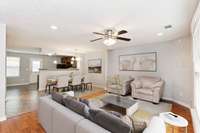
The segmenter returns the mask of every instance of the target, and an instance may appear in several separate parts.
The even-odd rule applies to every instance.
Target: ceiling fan
[[[105,33],[93,32],[93,34],[101,35],[102,37],[92,40],[90,40],[90,42],[94,42],[99,40],[104,39],[104,44],[108,46],[112,45],[116,43],[116,40],[129,41],[131,41],[131,39],[129,38],[120,37],[119,35],[125,34],[128,33],[126,30],[122,30],[118,32],[114,32],[116,31],[112,29],[107,29],[103,32]]]

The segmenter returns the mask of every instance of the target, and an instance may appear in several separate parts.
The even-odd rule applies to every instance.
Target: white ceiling
[[[20,48],[28,47],[66,50],[73,49],[78,49],[78,51],[85,52],[96,50],[103,50],[107,48],[112,49],[118,47],[120,47],[141,44],[155,43],[163,41],[171,40],[188,35],[189,33],[190,22],[197,4],[197,0],[0,0],[0,23],[7,23],[7,48]],[[94,43],[90,43],[89,40],[97,38],[91,33],[94,31],[100,32],[109,27],[119,30],[123,29],[128,30],[128,34],[122,35],[133,39],[131,42],[126,42],[118,41],[116,45],[112,47],[107,47],[100,41]],[[173,29],[165,31],[164,26],[169,24],[173,25]],[[49,28],[52,24],[58,26],[58,30],[52,30]],[[164,36],[158,37],[156,34],[163,31]]]

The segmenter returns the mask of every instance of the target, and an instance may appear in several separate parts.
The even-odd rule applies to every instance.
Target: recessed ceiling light
[[[156,36],[163,36],[163,33],[161,32],[156,34],[158,35]]]
[[[52,25],[49,27],[53,30],[57,30],[59,28],[57,26],[53,25]]]

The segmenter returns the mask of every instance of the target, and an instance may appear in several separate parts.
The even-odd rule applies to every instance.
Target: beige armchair
[[[129,94],[130,92],[131,94],[131,85],[130,87],[131,82],[135,79],[130,77],[125,77],[118,75],[113,75],[115,76],[108,77],[107,86],[107,91],[114,94],[125,95]]]
[[[132,97],[135,98],[141,99],[153,102],[154,103],[159,103],[161,97],[162,97],[164,85],[164,81],[160,78],[156,77],[142,76],[135,78],[135,80],[131,83],[132,93]]]

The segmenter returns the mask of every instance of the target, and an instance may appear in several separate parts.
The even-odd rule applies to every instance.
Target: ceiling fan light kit
[[[110,46],[115,44],[116,43],[116,39],[110,38],[108,38],[103,41],[103,42],[106,46]]]
[[[107,29],[103,32],[105,33],[93,32],[93,34],[104,36],[103,37],[92,40],[89,42],[94,42],[99,40],[104,39],[103,43],[107,46],[115,45],[114,44],[118,41],[116,40],[129,41],[132,39],[128,38],[120,37],[119,35],[125,34],[128,33],[126,30],[122,30],[118,32],[117,33],[115,29]]]

